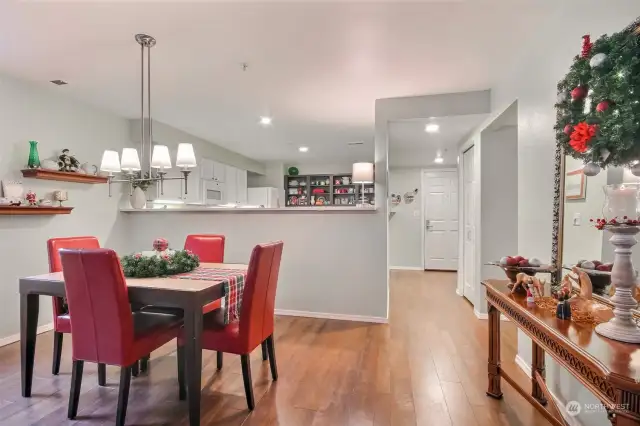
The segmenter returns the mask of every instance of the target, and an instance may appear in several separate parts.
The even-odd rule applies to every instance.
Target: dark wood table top
[[[626,382],[632,381],[640,390],[640,345],[620,342],[603,337],[595,332],[595,325],[559,319],[555,316],[555,312],[540,308],[533,304],[527,303],[525,294],[512,294],[507,285],[510,281],[489,279],[482,282],[487,291],[487,299],[493,304],[490,295],[496,298],[507,306],[513,308],[536,326],[542,326],[564,346],[573,351],[582,358],[587,359],[600,370],[605,377],[617,378]],[[596,301],[579,298],[570,299],[572,310],[591,310],[596,317],[606,321],[613,317],[612,309]],[[547,295],[549,291],[548,285],[545,289]]]

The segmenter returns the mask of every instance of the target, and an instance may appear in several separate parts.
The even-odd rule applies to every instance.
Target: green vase
[[[37,148],[37,141],[29,141],[30,147],[29,155],[28,160],[28,168],[32,168],[32,169],[40,167],[40,163],[39,156]]]

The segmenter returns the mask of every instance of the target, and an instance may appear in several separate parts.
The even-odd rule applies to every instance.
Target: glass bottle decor
[[[39,156],[37,148],[37,141],[29,141],[30,147],[29,155],[28,160],[28,168],[34,169],[40,167],[40,163]]]

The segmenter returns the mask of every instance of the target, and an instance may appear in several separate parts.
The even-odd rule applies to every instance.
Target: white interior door
[[[458,264],[458,175],[456,170],[444,170],[442,171],[426,171],[423,176],[425,224],[425,255],[424,268],[432,270],[457,270]]]
[[[475,300],[473,295],[475,287],[475,215],[476,211],[475,200],[475,190],[474,157],[474,147],[472,147],[463,154],[463,177],[464,181],[463,190],[463,214],[464,222],[463,226],[464,230],[463,257],[464,266],[463,277],[464,288],[463,289],[463,295],[471,301]]]

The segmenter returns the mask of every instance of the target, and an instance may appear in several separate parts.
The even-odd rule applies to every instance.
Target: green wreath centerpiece
[[[125,277],[134,278],[145,278],[172,275],[189,272],[197,268],[200,264],[198,256],[188,250],[174,250],[170,249],[166,240],[160,238],[155,240],[153,246],[155,250],[149,251],[144,251],[124,256],[120,259]]]
[[[582,52],[575,57],[568,73],[558,84],[558,96],[556,104],[556,123],[555,127],[557,143],[563,147],[565,153],[586,163],[584,173],[591,177],[607,166],[622,166],[631,167],[633,174],[640,175],[640,86],[640,18],[621,31],[612,35],[604,35],[593,43],[588,35],[583,36]]]

